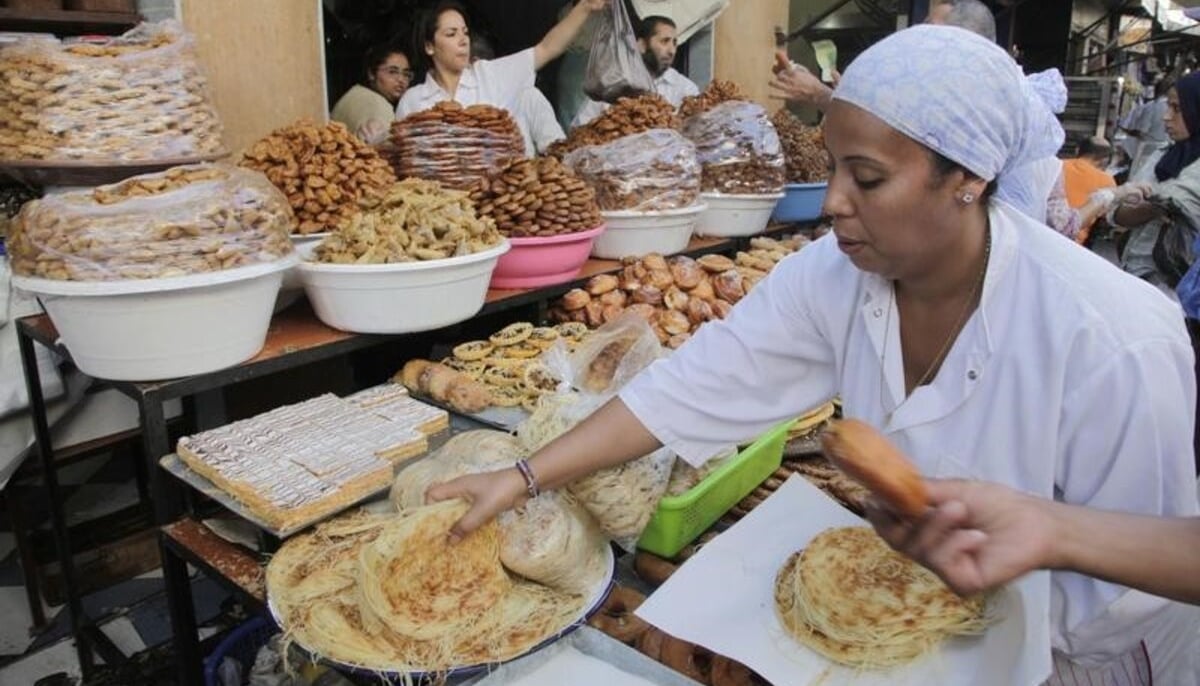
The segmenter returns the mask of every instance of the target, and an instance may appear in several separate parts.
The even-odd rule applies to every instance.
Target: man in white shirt
[[[677,29],[674,21],[664,16],[655,15],[646,18],[638,25],[638,46],[647,67],[654,78],[655,92],[677,108],[685,97],[699,95],[699,90],[695,83],[672,67],[677,51]],[[579,111],[571,125],[572,129],[586,124],[600,115],[610,106],[606,103],[589,100]]]

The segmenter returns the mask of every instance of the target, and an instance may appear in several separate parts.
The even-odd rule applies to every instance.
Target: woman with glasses
[[[358,137],[371,144],[378,144],[386,138],[390,124],[395,119],[394,110],[414,77],[409,59],[404,49],[396,45],[380,45],[369,49],[365,57],[365,85],[357,84],[352,87],[338,100],[331,113],[331,119],[343,123]]]

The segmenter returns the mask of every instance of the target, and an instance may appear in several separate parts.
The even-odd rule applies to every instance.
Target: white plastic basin
[[[730,237],[751,236],[762,232],[767,227],[772,213],[778,201],[784,197],[784,193],[758,195],[705,193],[701,196],[708,209],[700,215],[696,230],[697,235],[713,237]]]
[[[147,381],[202,374],[241,363],[261,351],[270,323],[273,307],[285,271],[298,262],[297,254],[274,262],[217,272],[161,279],[100,282],[80,282],[13,276],[13,285],[38,296],[79,369],[95,378],[125,381]]]
[[[316,244],[299,248],[304,259],[297,267],[307,295],[319,319],[330,326],[350,332],[395,334],[433,330],[469,319],[482,308],[492,273],[500,257],[509,250],[510,244],[506,241],[484,252],[441,260],[377,265],[327,264],[307,261]]]
[[[596,239],[591,252],[594,257],[605,259],[619,259],[629,256],[641,256],[651,253],[669,255],[683,251],[689,244],[699,217],[706,209],[706,205],[701,204],[679,209],[656,211],[610,211],[601,213],[608,227],[606,231]]]

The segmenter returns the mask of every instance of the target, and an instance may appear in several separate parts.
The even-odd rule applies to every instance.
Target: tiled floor
[[[62,607],[45,607],[49,625],[35,636],[30,635],[31,622],[9,521],[6,513],[0,512],[0,619],[0,686],[32,686],[41,678],[63,672],[78,678],[79,668],[73,642],[68,635],[68,620]],[[171,634],[161,570],[156,570],[85,597],[83,606],[90,617],[101,619],[101,629],[125,654],[130,655],[167,641]],[[131,465],[99,457],[60,470],[60,479],[67,493],[67,511],[70,522],[82,521],[120,510],[137,502],[137,493]],[[217,617],[228,595],[204,577],[195,577],[193,587],[198,620],[203,624]],[[33,510],[41,500],[36,494],[27,501]],[[41,519],[46,515],[35,511],[30,515]],[[49,535],[48,525],[42,533]]]

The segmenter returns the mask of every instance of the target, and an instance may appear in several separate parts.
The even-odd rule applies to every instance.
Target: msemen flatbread
[[[479,616],[498,603],[512,588],[512,582],[500,563],[498,527],[493,520],[454,546],[449,543],[447,533],[455,522],[467,512],[469,506],[460,499],[403,511],[371,541],[363,546],[359,555],[359,584],[365,610],[390,630],[418,640],[427,640],[455,634],[478,620]]]
[[[316,527],[313,531],[288,539],[266,568],[269,602],[287,637],[318,657],[369,670],[392,673],[441,672],[460,666],[494,663],[514,658],[566,628],[581,615],[588,600],[583,596],[564,593],[512,576],[498,581],[494,571],[500,568],[495,526],[477,542],[474,534],[455,546],[445,546],[445,534],[450,522],[464,511],[461,503],[440,504],[395,514],[350,514]],[[373,599],[395,593],[411,599],[433,626],[415,629],[424,639],[400,632],[415,621],[412,609],[385,606]],[[473,617],[446,602],[449,597],[473,609]],[[384,573],[404,575],[404,581],[380,580]],[[405,571],[405,563],[422,560],[416,566],[424,572]],[[455,578],[447,580],[431,576],[440,570]],[[468,584],[487,587],[478,593],[466,589]],[[427,537],[440,528],[440,541]],[[507,589],[496,598],[494,592],[499,585]],[[481,607],[485,599],[494,599],[492,606]],[[453,558],[449,562],[431,561],[439,557]],[[364,557],[372,571],[364,573]]]
[[[790,556],[775,579],[775,610],[788,634],[806,646],[833,661],[858,668],[882,668],[903,664],[931,651],[949,636],[980,633],[987,626],[984,597],[961,599],[932,573],[888,547],[872,530],[861,526],[827,530],[813,539],[805,549]]]

